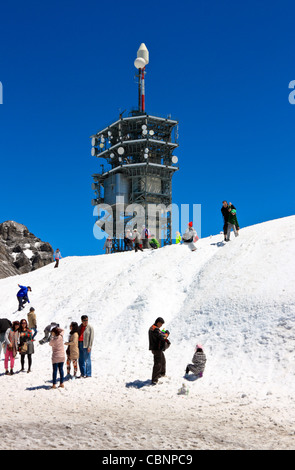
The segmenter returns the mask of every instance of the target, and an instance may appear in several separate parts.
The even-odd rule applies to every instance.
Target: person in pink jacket
[[[60,379],[60,383],[59,387],[64,388],[63,381],[64,383],[64,373],[63,368],[65,360],[64,340],[63,338],[64,334],[64,330],[56,327],[51,330],[51,339],[49,344],[52,348],[52,353],[53,375],[53,384],[52,388],[55,390],[57,381],[57,372],[59,369]]]

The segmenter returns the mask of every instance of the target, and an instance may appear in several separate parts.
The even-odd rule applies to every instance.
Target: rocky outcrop
[[[31,233],[25,225],[12,221],[7,221],[0,224],[0,279],[10,276],[29,272],[44,266],[52,262],[53,258],[53,250],[50,244],[41,240]]]

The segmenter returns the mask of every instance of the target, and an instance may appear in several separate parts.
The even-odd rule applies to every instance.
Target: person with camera
[[[168,339],[169,334],[170,334],[168,330],[162,332],[160,329],[163,325],[165,323],[163,317],[158,317],[150,328],[149,331],[149,350],[151,350],[154,357],[154,363],[152,373],[152,385],[156,385],[160,377],[166,376],[166,361],[165,357],[164,352],[170,346],[170,342]]]

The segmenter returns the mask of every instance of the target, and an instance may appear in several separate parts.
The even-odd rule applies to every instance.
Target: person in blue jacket
[[[19,303],[18,311],[21,311],[24,307],[24,306],[27,302],[30,303],[28,296],[28,292],[31,292],[32,290],[30,286],[22,286],[18,284],[18,285],[20,288],[20,289],[17,294],[17,298]]]

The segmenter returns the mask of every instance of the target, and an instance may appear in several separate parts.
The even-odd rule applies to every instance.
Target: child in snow
[[[176,234],[176,244],[181,244],[182,240],[182,238],[180,232],[177,231]]]
[[[237,219],[236,212],[236,208],[235,210],[231,204],[228,209],[229,211],[229,213],[227,225],[227,236],[225,241],[230,241],[230,234],[232,228],[233,230],[236,238],[239,234],[238,232],[239,228],[239,225]]]
[[[196,231],[193,227],[193,223],[191,222],[189,222],[188,227],[184,234],[183,233],[182,239],[183,243],[187,245],[190,249],[192,251],[196,251],[196,247],[194,243],[195,242],[199,239],[199,238]]]
[[[197,344],[194,355],[192,360],[193,364],[189,364],[187,365],[185,373],[188,374],[191,372],[195,375],[201,377],[203,376],[203,373],[205,368],[206,360],[206,356],[201,345]]]

